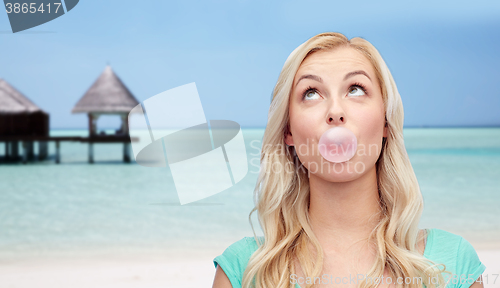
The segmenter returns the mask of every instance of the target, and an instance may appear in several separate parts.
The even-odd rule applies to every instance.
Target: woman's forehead
[[[323,50],[315,52],[306,57],[299,67],[299,68],[295,76],[295,79],[306,73],[314,73],[342,74],[342,75],[351,70],[365,70],[368,74],[373,75],[374,71],[371,63],[366,56],[352,48],[344,47],[331,50]]]

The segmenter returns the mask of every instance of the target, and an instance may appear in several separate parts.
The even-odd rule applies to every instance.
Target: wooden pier
[[[94,143],[123,143],[123,160],[126,164],[131,162],[130,149],[131,151],[131,142],[135,142],[139,140],[137,137],[106,135],[100,135],[98,136],[89,137],[69,136],[52,137],[42,136],[0,136],[0,142],[5,142],[5,155],[3,160],[7,162],[22,160],[25,165],[28,161],[37,160],[45,160],[48,156],[48,142],[55,142],[55,163],[59,164],[61,160],[60,143],[64,141],[88,143],[88,163],[94,163]],[[34,145],[36,141],[38,144],[38,154],[35,158],[34,151]],[[19,153],[19,142],[22,143],[22,150],[21,156]]]

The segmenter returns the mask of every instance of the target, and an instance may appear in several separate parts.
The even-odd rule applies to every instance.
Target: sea
[[[61,159],[59,164],[55,164],[55,144],[49,143],[49,159],[26,163],[0,164],[0,258],[47,256],[52,255],[73,256],[82,254],[145,253],[160,253],[164,255],[190,253],[215,253],[241,238],[254,235],[250,220],[257,234],[262,235],[255,212],[250,219],[249,212],[254,207],[253,194],[258,174],[260,151],[264,128],[242,128],[249,165],[248,174],[232,187],[202,200],[184,205],[180,203],[169,167],[145,167],[137,164],[132,155],[132,163],[122,162],[123,144],[94,144],[94,164],[88,164],[88,145],[80,142],[61,142]],[[424,208],[419,227],[424,228],[438,228],[460,235],[473,244],[476,249],[500,249],[500,128],[404,128],[405,145],[424,198]],[[87,130],[56,129],[50,131],[50,136],[88,136]],[[0,142],[0,157],[4,152],[4,144]]]

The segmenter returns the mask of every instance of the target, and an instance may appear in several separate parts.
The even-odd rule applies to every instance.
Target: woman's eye
[[[319,95],[316,90],[308,89],[310,90],[307,90],[304,94],[303,98],[306,99],[315,99],[315,95],[317,97],[319,97]]]
[[[352,85],[349,90],[349,94],[353,96],[362,96],[366,94],[364,91],[364,89],[357,85]],[[355,94],[350,94],[353,93]]]

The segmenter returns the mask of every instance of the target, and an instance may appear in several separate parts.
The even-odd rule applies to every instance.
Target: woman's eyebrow
[[[323,83],[323,81],[320,76],[309,74],[305,74],[300,77],[295,85],[295,87],[297,86],[299,82],[303,79],[311,79],[321,83]],[[355,70],[357,71],[350,72],[345,75],[344,80],[344,81],[351,77],[352,77],[359,74],[364,75],[371,81],[371,79],[370,77],[365,71],[361,70]]]
[[[298,80],[295,86],[296,87],[301,80],[304,79],[311,79],[321,83],[323,83],[322,79],[321,78],[321,77],[315,75],[309,74],[304,74],[306,75],[302,75]]]
[[[356,70],[358,71],[354,71],[349,73],[345,75],[344,80],[344,81],[351,77],[355,75],[361,74],[364,75],[371,81],[371,78],[369,76],[365,71],[361,70]]]

